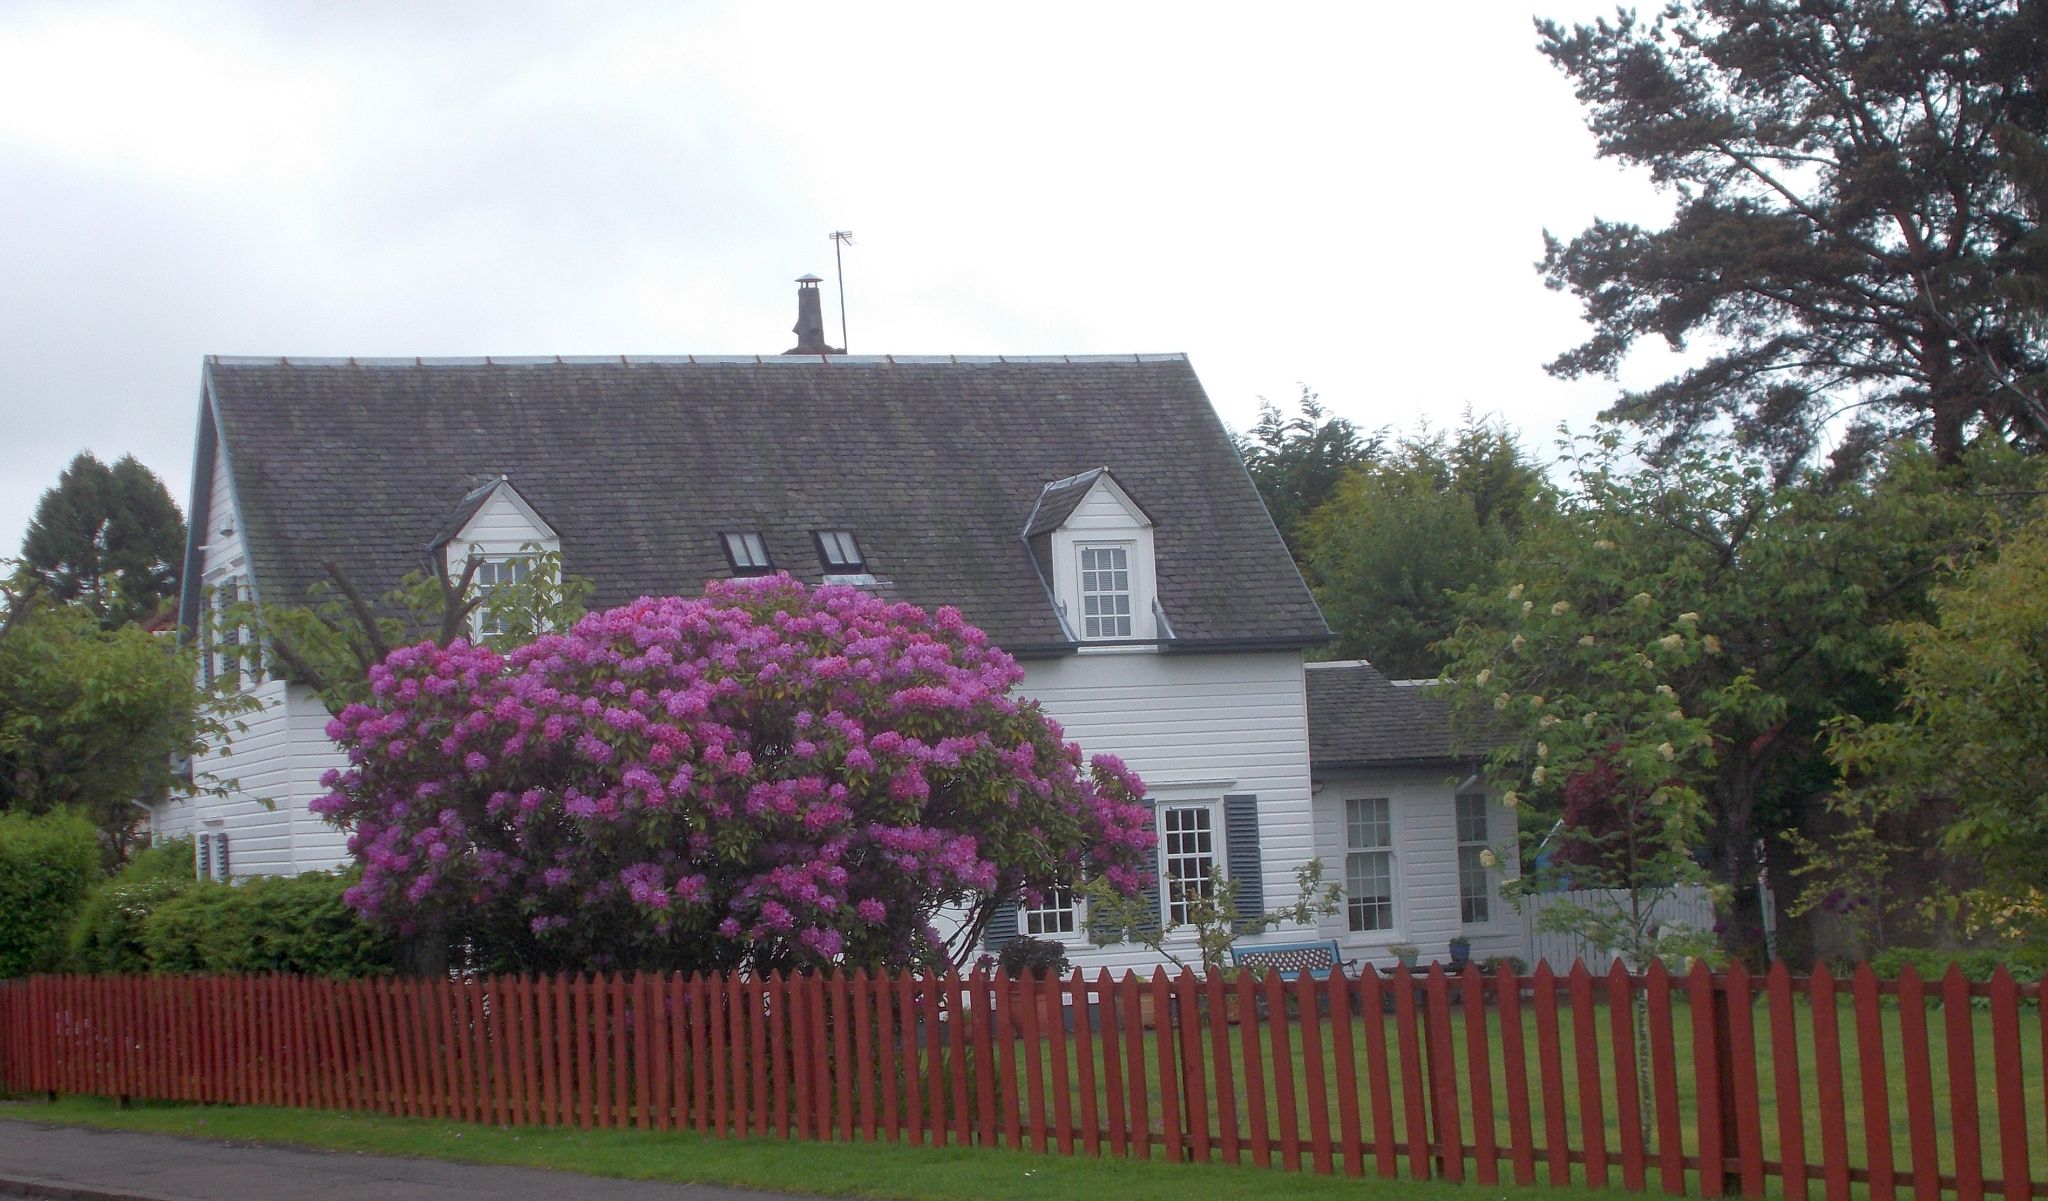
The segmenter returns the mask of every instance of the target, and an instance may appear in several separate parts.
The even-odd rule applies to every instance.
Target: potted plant
[[[1452,972],[1462,972],[1471,961],[1471,943],[1468,937],[1461,935],[1452,937],[1448,942],[1449,968]]]
[[[1388,947],[1388,952],[1396,958],[1401,965],[1411,970],[1416,969],[1421,949],[1413,943],[1394,943]]]
[[[1063,1020],[1064,1010],[1057,983],[1071,970],[1065,945],[1059,941],[1020,935],[1004,944],[997,958],[998,966],[1005,978],[1012,980],[1030,979],[1039,985],[1032,990],[1038,1029],[1042,1033],[1049,1028],[1049,1023]],[[1011,1009],[1011,1028],[1021,1034],[1024,1030],[1021,1011]],[[1054,982],[1049,987],[1044,982],[1049,979]]]

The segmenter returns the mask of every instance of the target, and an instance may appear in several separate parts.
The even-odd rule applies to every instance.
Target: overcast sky
[[[829,333],[838,338],[831,230],[855,232],[844,266],[851,349],[856,353],[1188,353],[1225,421],[1245,428],[1261,395],[1290,406],[1303,382],[1364,427],[1455,423],[1464,407],[1503,417],[1546,452],[1560,420],[1584,427],[1615,385],[1551,381],[1541,364],[1582,336],[1574,300],[1545,290],[1534,270],[1544,228],[1572,234],[1596,215],[1660,223],[1670,206],[1639,176],[1597,159],[1567,82],[1535,51],[1531,2],[1272,4],[903,5],[487,3],[0,3],[0,553],[13,553],[38,497],[77,451],[140,457],[185,506],[203,354],[367,355],[776,353],[793,344],[794,276],[825,276]],[[1576,0],[1532,0],[1543,15],[1584,20],[1609,8]]]

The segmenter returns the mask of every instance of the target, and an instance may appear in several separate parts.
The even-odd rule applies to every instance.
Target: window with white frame
[[[1490,846],[1488,823],[1487,798],[1482,794],[1465,794],[1455,797],[1456,824],[1461,920],[1468,924],[1487,923],[1491,917],[1492,881],[1485,859]]]
[[[493,593],[502,587],[518,584],[528,578],[531,572],[531,559],[516,556],[502,559],[486,559],[479,563],[473,582],[480,600],[472,615],[472,626],[476,636],[483,637],[502,635],[506,630],[504,610],[492,603]]]
[[[1345,890],[1349,930],[1363,932],[1391,931],[1395,924],[1394,875],[1390,805],[1388,798],[1351,798],[1346,800],[1346,833]]]
[[[1219,862],[1215,812],[1212,806],[1175,806],[1162,809],[1160,836],[1161,860],[1160,876],[1168,926],[1188,923],[1190,904],[1200,898],[1214,897],[1216,882],[1216,870]]]
[[[1132,594],[1128,546],[1120,545],[1084,546],[1080,548],[1080,592],[1083,620],[1083,637],[1090,639],[1128,638],[1132,636]]]
[[[1076,900],[1072,889],[1066,886],[1056,886],[1046,890],[1042,903],[1035,907],[1027,904],[1020,906],[1021,927],[1024,934],[1040,937],[1056,937],[1074,934],[1080,928]]]

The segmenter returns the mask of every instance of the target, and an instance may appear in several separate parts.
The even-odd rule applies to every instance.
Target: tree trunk
[[[1731,750],[1714,785],[1718,823],[1712,834],[1711,868],[1716,881],[1728,891],[1719,913],[1719,941],[1729,957],[1759,971],[1766,967],[1767,945],[1763,929],[1762,898],[1758,887],[1759,863],[1754,817],[1756,804],[1755,787],[1762,768],[1762,758]]]

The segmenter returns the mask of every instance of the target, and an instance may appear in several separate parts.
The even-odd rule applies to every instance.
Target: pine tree
[[[1944,464],[1956,461],[1971,438],[1984,433],[2037,449],[2048,445],[2048,324],[2041,317],[2040,195],[2027,182],[2048,130],[2048,6],[2026,0],[1682,0],[1645,22],[1629,12],[1585,27],[1538,21],[1542,52],[1573,80],[1602,154],[1644,168],[1677,199],[1673,222],[1661,231],[1599,220],[1567,243],[1546,235],[1545,281],[1580,298],[1594,334],[1549,365],[1557,376],[1610,375],[1639,339],[1657,336],[1678,349],[1701,339],[1706,358],[1662,384],[1623,395],[1608,414],[1663,433],[1665,450],[1724,425],[1786,466],[1835,439],[1852,451],[1901,435],[1925,441]]]
[[[185,536],[183,517],[159,478],[130,455],[109,467],[84,451],[63,472],[56,487],[44,492],[22,545],[23,570],[54,600],[87,607],[106,629],[148,618],[179,591]]]

